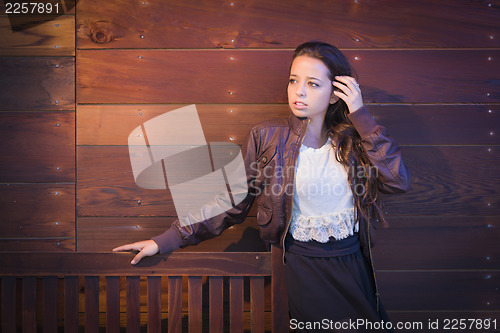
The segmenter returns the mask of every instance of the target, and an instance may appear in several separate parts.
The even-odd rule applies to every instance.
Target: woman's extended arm
[[[195,223],[181,223],[178,219],[174,221],[170,227],[163,233],[154,237],[150,240],[146,240],[117,247],[112,251],[127,251],[131,250],[140,251],[130,263],[136,264],[144,257],[153,255],[159,252],[162,254],[172,252],[181,247],[198,244],[201,241],[212,238],[221,234],[223,230],[235,224],[243,222],[246,217],[255,197],[255,189],[252,183],[255,178],[256,169],[250,167],[256,159],[258,145],[253,129],[249,133],[242,147],[242,153],[246,175],[246,181],[247,185],[246,194],[243,200],[238,204],[220,214]],[[219,200],[215,197],[212,201],[204,206],[205,210],[210,210],[211,206],[216,206]]]

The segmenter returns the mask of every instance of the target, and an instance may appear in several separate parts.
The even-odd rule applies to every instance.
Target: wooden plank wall
[[[391,228],[378,231],[375,263],[384,303],[394,320],[424,320],[431,318],[485,318],[499,316],[500,232],[499,218],[500,106],[500,6],[492,0],[440,0],[404,1],[390,0],[288,1],[242,0],[171,1],[81,0],[73,11],[26,31],[12,33],[7,16],[0,16],[0,136],[2,140],[0,170],[1,251],[25,250],[106,251],[122,243],[148,238],[163,231],[176,217],[169,191],[147,190],[135,186],[128,155],[127,136],[135,127],[156,116],[189,104],[197,104],[207,141],[226,141],[241,144],[248,130],[260,120],[288,115],[285,90],[290,56],[297,45],[312,38],[327,41],[341,48],[356,68],[364,99],[373,115],[401,145],[404,159],[412,172],[412,188],[406,195],[386,197],[386,209]],[[183,251],[263,251],[253,210],[245,223],[228,230],[220,237]]]
[[[1,214],[0,251],[53,251],[75,251],[75,201],[76,197],[75,124],[75,14],[74,3],[65,1],[67,11],[61,16],[32,16],[15,19],[21,25],[12,25],[6,13],[3,0],[0,4],[0,74],[0,210]]]

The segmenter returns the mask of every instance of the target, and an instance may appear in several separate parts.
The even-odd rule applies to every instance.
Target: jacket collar
[[[300,136],[303,132],[305,129],[307,125],[307,117],[298,117],[290,111],[290,114],[288,119],[290,128],[291,128],[294,133]]]

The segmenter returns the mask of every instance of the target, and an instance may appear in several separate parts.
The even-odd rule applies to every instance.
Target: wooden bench
[[[168,332],[243,332],[245,327],[244,312],[244,281],[249,282],[250,298],[250,325],[245,326],[253,332],[270,332],[289,332],[287,299],[283,279],[282,250],[273,246],[271,252],[209,253],[179,252],[168,255],[158,255],[144,259],[135,266],[130,265],[133,253],[119,253],[45,252],[39,253],[5,252],[0,256],[1,300],[1,332],[35,332],[41,328],[46,332],[55,332],[63,327],[65,332],[76,332],[83,326],[86,332],[97,332],[105,327],[107,332],[118,332],[126,328],[126,332],[164,332],[168,325]],[[162,310],[161,305],[162,281],[166,283],[168,279],[168,324],[164,322],[162,328]],[[265,321],[265,279],[271,280],[271,323]],[[120,280],[125,280],[126,304],[125,325],[120,322]],[[183,277],[187,282],[187,313],[183,313],[182,299],[183,293]],[[146,305],[147,323],[141,326],[141,294]],[[105,303],[105,320],[99,320],[99,295]],[[203,316],[202,299],[208,299],[208,318]],[[208,282],[208,296],[203,293],[203,281]],[[229,301],[229,311],[224,310],[224,295]],[[224,281],[229,281],[229,296],[224,290]],[[147,284],[147,291],[141,290],[141,280]],[[79,299],[84,293],[83,307]],[[63,311],[60,301],[63,297]]]

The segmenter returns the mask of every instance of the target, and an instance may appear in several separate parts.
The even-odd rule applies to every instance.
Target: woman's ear
[[[332,92],[331,97],[329,103],[331,104],[335,104],[339,99],[339,97]]]

